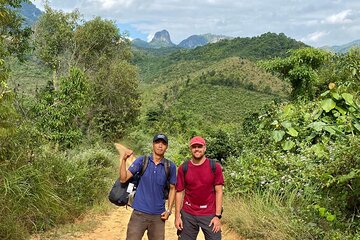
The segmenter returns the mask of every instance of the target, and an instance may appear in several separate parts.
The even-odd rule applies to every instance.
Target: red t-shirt
[[[194,165],[190,160],[188,163],[188,168],[184,182],[183,164],[179,167],[178,171],[176,187],[176,191],[183,191],[185,188],[185,194],[183,203],[182,210],[192,215],[201,216],[211,215],[215,214],[216,210],[216,204],[214,186],[217,185],[224,185],[224,179],[221,167],[219,163],[216,163],[216,167],[215,174],[213,172],[210,165],[210,160],[206,159],[201,165]]]

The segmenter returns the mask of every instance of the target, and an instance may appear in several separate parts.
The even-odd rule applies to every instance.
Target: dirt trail
[[[89,231],[85,232],[81,231],[77,232],[73,232],[61,235],[56,237],[57,240],[126,240],[126,232],[127,226],[132,210],[131,208],[119,207],[113,206],[113,211],[111,211],[107,214],[94,216],[87,216],[77,224],[85,224],[88,222],[96,222],[95,226]],[[168,220],[165,225],[165,240],[178,240],[176,233],[176,229],[174,225],[174,214],[172,214]],[[226,229],[226,226],[223,226],[223,240],[241,240],[242,238],[238,236],[234,233]],[[114,144],[119,152],[121,158],[126,148],[120,144]],[[32,240],[38,240],[47,239],[46,237],[42,237],[38,235],[32,237]],[[200,230],[197,240],[203,240],[205,239],[201,231]],[[133,155],[127,162],[128,166],[136,159]],[[142,240],[148,240],[146,233]]]

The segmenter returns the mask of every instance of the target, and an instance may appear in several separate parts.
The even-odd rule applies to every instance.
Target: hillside
[[[143,116],[157,116],[163,118],[161,121],[165,124],[169,122],[183,121],[197,121],[206,116],[204,125],[216,125],[224,123],[240,123],[247,114],[258,110],[267,103],[275,99],[286,98],[290,91],[290,86],[283,81],[259,68],[254,60],[286,55],[290,49],[299,48],[305,45],[288,38],[281,34],[272,34],[268,33],[251,39],[239,39],[227,40],[190,50],[163,49],[159,51],[138,48],[134,49],[134,62],[139,69],[143,102],[142,112]]]
[[[136,48],[134,52],[134,62],[139,68],[142,82],[165,82],[175,78],[187,77],[189,74],[207,67],[217,62],[230,57],[238,57],[252,60],[267,59],[277,57],[288,56],[288,50],[306,47],[306,45],[289,38],[282,34],[267,33],[260,36],[252,38],[238,38],[230,40],[225,40],[194,49],[187,50],[183,49],[177,50],[173,48],[168,50],[161,50],[164,54],[155,54],[154,50]]]
[[[282,33],[278,34],[274,33],[264,33],[262,35],[250,38],[240,38],[240,37],[229,40],[225,39],[215,43],[206,45],[189,51],[179,51],[169,56],[169,60],[194,60],[213,61],[222,59],[233,56],[252,59],[256,60],[261,59],[267,59],[275,57],[283,57],[288,55],[288,50],[306,47],[308,45],[290,38]]]
[[[320,48],[326,50],[336,53],[344,53],[348,52],[351,48],[356,47],[360,47],[360,40],[356,40],[349,43],[341,45],[335,46],[325,46]]]
[[[9,86],[13,89],[19,94],[24,95],[28,97],[32,97],[35,95],[36,91],[42,88],[46,85],[47,81],[51,80],[51,71],[42,65],[41,65],[34,61],[30,58],[29,60],[24,62],[20,62],[12,58],[11,65],[11,69],[12,69],[9,80]]]

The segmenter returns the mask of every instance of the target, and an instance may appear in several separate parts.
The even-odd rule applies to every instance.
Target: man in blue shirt
[[[147,167],[140,180],[132,206],[134,210],[133,211],[127,227],[127,240],[141,240],[146,230],[147,230],[147,235],[149,240],[165,240],[165,222],[169,217],[174,203],[175,195],[176,173],[176,165],[170,161],[170,172],[169,176],[170,188],[168,199],[168,207],[165,209],[164,189],[167,183],[167,179],[164,162],[165,162],[164,155],[168,147],[168,138],[163,134],[156,134],[153,139],[153,151],[149,158],[149,162]],[[144,156],[137,158],[127,170],[126,167],[126,160],[134,153],[130,150],[127,150],[120,162],[120,182],[124,183],[130,179],[134,174],[141,171],[144,158]]]

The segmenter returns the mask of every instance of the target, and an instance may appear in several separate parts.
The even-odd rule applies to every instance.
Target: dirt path
[[[126,232],[127,226],[132,210],[131,208],[117,207],[114,204],[108,214],[86,216],[80,221],[74,224],[73,229],[70,233],[58,234],[52,234],[52,237],[46,237],[38,235],[31,237],[32,240],[52,239],[63,240],[126,240]],[[174,225],[174,214],[172,214],[165,225],[165,240],[178,240],[176,233],[176,229]],[[226,229],[226,226],[223,226],[223,240],[238,240],[243,239],[232,232]],[[121,157],[126,148],[120,144],[115,144],[115,145],[119,152]],[[88,226],[86,231],[80,230],[75,230],[78,228],[74,225],[88,225]],[[198,236],[197,240],[205,240],[201,231]],[[134,161],[136,157],[132,156],[127,162],[128,165]],[[142,240],[148,240],[146,233]]]

